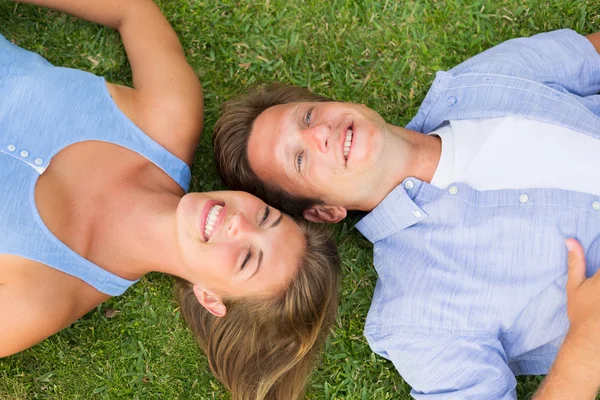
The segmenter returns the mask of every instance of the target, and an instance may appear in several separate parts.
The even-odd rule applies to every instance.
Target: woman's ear
[[[193,286],[193,290],[200,304],[208,310],[212,314],[218,317],[222,317],[226,315],[226,307],[219,296],[201,286],[197,284]]]
[[[336,223],[340,221],[346,217],[347,213],[346,208],[338,206],[318,205],[313,205],[312,207],[304,211],[303,214],[304,218],[312,222],[327,223]]]

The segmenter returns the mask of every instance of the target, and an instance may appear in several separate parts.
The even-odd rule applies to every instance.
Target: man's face
[[[254,123],[248,143],[249,164],[260,179],[274,183],[294,195],[320,199],[327,205],[340,206],[349,209],[361,209],[361,204],[368,198],[384,170],[382,161],[387,125],[380,115],[363,105],[335,102],[317,102],[313,103],[292,103],[274,106],[261,113]]]

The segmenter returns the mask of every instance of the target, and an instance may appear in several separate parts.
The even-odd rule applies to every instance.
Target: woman
[[[0,36],[0,178],[3,194],[0,200],[0,357],[10,355],[33,345],[64,328],[111,296],[119,295],[148,271],[159,271],[178,277],[177,292],[183,315],[207,354],[212,370],[237,399],[292,399],[300,396],[315,356],[331,326],[336,308],[339,259],[332,243],[323,232],[301,225],[249,194],[239,192],[185,193],[190,180],[190,166],[202,127],[203,113],[202,89],[185,57],[177,37],[158,8],[149,0],[33,0],[25,2],[51,7],[119,30],[133,72],[133,88],[107,83],[104,79],[82,71],[54,67],[38,55],[19,48]]]

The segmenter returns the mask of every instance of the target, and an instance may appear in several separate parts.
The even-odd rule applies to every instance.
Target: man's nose
[[[234,238],[240,235],[251,233],[256,229],[255,225],[250,222],[241,212],[237,212],[231,217],[227,231],[227,236],[230,238]]]
[[[328,152],[331,145],[330,138],[331,134],[331,130],[329,124],[323,123],[310,128],[308,134],[311,142],[320,152],[324,153]]]

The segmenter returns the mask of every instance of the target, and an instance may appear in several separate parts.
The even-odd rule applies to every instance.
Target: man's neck
[[[439,163],[441,154],[441,138],[435,135],[428,135],[392,125],[388,125],[390,132],[389,151],[385,152],[388,156],[387,162],[389,166],[388,170],[393,172],[388,180],[382,182],[380,186],[381,191],[370,197],[363,210],[370,211],[378,205],[391,192],[407,178],[412,177],[425,182],[429,183],[433,178]]]
[[[409,136],[412,143],[412,150],[409,155],[410,159],[407,165],[407,169],[398,183],[399,184],[408,177],[413,177],[428,183],[432,181],[438,166],[441,156],[442,142],[440,137],[436,135],[428,135],[417,132],[404,129],[406,135]]]

